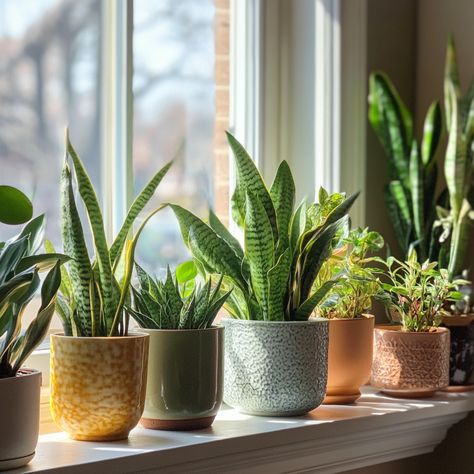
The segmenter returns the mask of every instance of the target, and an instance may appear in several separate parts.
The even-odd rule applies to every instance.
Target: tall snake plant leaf
[[[392,186],[387,185],[384,190],[385,202],[387,206],[387,211],[390,218],[397,242],[405,255],[409,244],[411,230],[410,223],[406,219],[406,215],[402,213],[399,206],[399,202],[394,195],[394,191],[399,191],[403,192],[403,188],[394,187],[392,183]]]
[[[136,218],[145,207],[152,197],[164,177],[172,165],[172,162],[169,162],[160,170],[155,174],[142,191],[136,198],[132,204],[123,223],[121,228],[110,249],[110,259],[114,269],[117,265],[119,260],[129,233]]]
[[[453,108],[452,110],[453,103],[451,95],[454,94],[457,100],[461,95],[459,75],[457,63],[455,44],[453,35],[449,35],[448,42],[446,60],[444,74],[444,95],[445,103],[446,125],[449,132],[451,129],[451,119],[453,116]]]
[[[247,193],[244,235],[245,247],[245,253],[249,264],[253,291],[262,309],[263,319],[269,319],[268,309],[268,281],[267,276],[269,271],[274,264],[275,255],[274,240],[272,232],[272,226],[265,209],[263,205],[257,196],[248,191]]]
[[[422,143],[421,150],[422,162],[424,167],[427,167],[433,164],[436,151],[442,134],[442,115],[441,108],[438,102],[433,102],[429,108],[424,122]]]
[[[214,212],[210,209],[209,216],[209,226],[230,246],[234,251],[238,257],[242,260],[244,259],[244,255],[243,250],[239,242],[227,229]]]
[[[67,299],[71,300],[73,293],[71,281],[70,277],[65,265],[61,265],[61,279],[60,290],[61,294],[65,296]],[[52,242],[48,240],[45,240],[44,245],[45,249],[48,254],[57,254],[54,246]]]
[[[212,273],[223,274],[228,276],[234,280],[234,282],[242,288],[246,288],[246,281],[242,274],[242,261],[234,251],[231,246],[210,227],[195,215],[178,205],[170,205],[178,221],[185,244],[189,247],[192,252],[194,257]]]
[[[424,211],[424,192],[423,169],[422,159],[420,156],[417,143],[413,141],[409,167],[409,172],[411,184],[410,188],[412,193],[412,206],[414,227],[416,238],[419,243],[419,256],[423,261],[427,258],[426,251],[426,247],[424,231],[424,224],[425,220]]]
[[[93,240],[99,272],[99,279],[103,297],[104,309],[105,318],[109,325],[112,323],[119,298],[120,298],[120,291],[114,277],[105,232],[102,215],[96,194],[93,186],[81,160],[71,144],[68,134],[66,134],[67,146],[67,154],[71,157],[76,175],[79,193],[84,203],[91,227]]]
[[[285,296],[288,291],[289,271],[290,273],[291,262],[290,249],[286,248],[284,252],[279,257],[276,263],[268,272],[268,315],[270,320],[282,320],[289,319],[286,317]]]
[[[289,228],[294,206],[295,198],[295,185],[291,171],[286,161],[282,161],[278,168],[275,178],[270,190],[270,196],[273,202],[276,214],[279,240],[278,244],[278,248],[282,250],[287,248],[289,243]]]
[[[60,284],[61,278],[60,269],[61,263],[58,261],[54,267],[48,273],[43,283],[41,290],[41,305],[38,311],[36,318],[31,322],[24,335],[20,336],[15,344],[14,351],[15,362],[13,366],[13,371],[17,372],[26,359],[36,347],[45,337],[55,310],[56,295]]]
[[[273,234],[276,243],[278,238],[278,234],[275,209],[268,190],[254,162],[240,142],[230,133],[226,132],[227,138],[235,159],[236,169],[237,174],[235,191],[232,198],[233,210],[233,218],[240,227],[244,226],[246,211],[245,207],[246,203],[246,195],[247,191],[255,195],[261,202],[266,212],[273,230]]]
[[[400,179],[406,188],[408,186],[408,160],[411,142],[413,135],[413,127],[411,115],[406,107],[401,100],[395,88],[388,77],[379,71],[371,75],[370,82],[370,98],[371,106],[369,110],[369,119],[387,153],[390,158],[391,176],[392,179]]]
[[[81,336],[92,335],[92,330],[90,320],[91,311],[89,293],[89,282],[92,277],[92,270],[86,245],[82,226],[75,202],[69,166],[66,163],[63,168],[61,180],[61,227],[63,244],[65,253],[71,257],[71,261],[68,264],[71,281],[72,295],[73,293],[80,324]]]
[[[324,298],[331,289],[337,282],[333,280],[325,282],[306,300],[297,308],[292,312],[292,319],[297,320],[307,320],[312,313],[316,307]]]
[[[303,233],[306,226],[306,208],[307,206],[305,201],[302,201],[296,210],[291,219],[290,224],[289,234],[290,238],[290,248],[293,253],[298,245],[299,236]]]

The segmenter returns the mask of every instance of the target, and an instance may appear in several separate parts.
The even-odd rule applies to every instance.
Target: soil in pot
[[[445,388],[449,381],[449,354],[450,334],[446,328],[439,328],[431,332],[406,332],[399,329],[388,329],[376,327],[374,333],[374,356],[370,383],[388,395],[403,398],[416,398],[432,396],[436,391]]]
[[[0,470],[14,469],[27,464],[34,456],[38,438],[39,430],[40,402],[41,372],[30,369],[23,369],[14,377],[0,379]]]
[[[360,396],[360,387],[367,382],[370,376],[373,356],[373,345],[374,315],[364,315],[360,318],[348,319],[329,319],[328,379],[326,394],[323,404],[349,404],[355,402]]]

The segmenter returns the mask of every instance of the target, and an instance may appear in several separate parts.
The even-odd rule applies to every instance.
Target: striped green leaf
[[[409,166],[411,197],[412,209],[415,235],[416,239],[419,243],[419,257],[423,262],[426,258],[425,244],[424,211],[424,195],[423,168],[422,160],[419,154],[418,145],[414,139],[412,146],[412,149],[410,157],[410,166]]]
[[[296,249],[299,237],[304,231],[306,224],[306,202],[302,201],[292,216],[290,223],[290,229],[289,233],[290,239],[290,247],[292,252]]]
[[[311,315],[316,307],[324,298],[331,289],[337,282],[333,280],[331,280],[324,283],[313,293],[296,309],[292,313],[292,320],[298,320],[303,321],[308,319]]]
[[[426,115],[423,130],[422,147],[421,145],[422,155],[422,162],[424,167],[428,167],[433,163],[435,155],[442,133],[442,117],[441,108],[438,102],[433,102],[430,106]]]
[[[128,235],[131,230],[135,220],[151,199],[162,180],[172,165],[172,162],[168,162],[161,170],[159,170],[147,184],[140,194],[136,197],[130,208],[118,234],[113,243],[110,249],[110,259],[114,268],[116,267],[122,253]]]
[[[231,247],[239,258],[243,261],[244,255],[243,250],[239,242],[227,229],[222,223],[214,212],[210,209],[209,216],[209,224],[212,229]]]
[[[451,126],[453,114],[453,102],[451,96],[453,93],[457,100],[460,98],[461,94],[459,74],[458,70],[455,44],[453,35],[450,35],[448,39],[444,75],[444,92],[445,108],[446,124],[449,132],[451,130]]]
[[[245,251],[246,257],[249,263],[252,287],[256,297],[262,308],[263,319],[269,319],[268,308],[268,281],[267,276],[269,271],[274,264],[274,241],[272,233],[272,226],[268,218],[265,208],[257,196],[248,191],[247,193],[244,235]]]
[[[278,235],[276,215],[274,206],[268,190],[254,162],[245,149],[232,134],[226,132],[228,141],[233,153],[237,172],[235,193],[232,198],[233,204],[237,219],[236,223],[241,226],[244,224],[246,212],[246,193],[247,191],[255,195],[261,202],[266,212],[272,228],[274,237],[276,243]]]
[[[288,247],[280,256],[277,262],[268,272],[268,319],[280,321],[287,319],[285,312],[285,296],[288,290],[289,278],[289,274],[291,261],[290,251]]]

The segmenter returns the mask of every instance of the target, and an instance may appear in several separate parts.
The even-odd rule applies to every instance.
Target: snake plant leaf
[[[251,277],[252,287],[258,302],[262,308],[263,319],[268,319],[268,282],[267,275],[269,271],[274,264],[274,240],[272,232],[272,226],[265,209],[259,198],[247,190],[246,210],[244,234],[245,252],[249,264]]]
[[[23,224],[31,219],[33,211],[33,207],[29,198],[21,191],[14,187],[5,185],[0,185],[0,222],[11,225]]]
[[[394,196],[392,188],[388,185],[384,190],[385,201],[392,226],[398,243],[404,254],[407,254],[407,243],[410,239],[409,232],[410,234],[410,228],[409,224],[401,213],[401,211],[397,200]]]
[[[290,238],[290,247],[292,252],[296,249],[299,237],[303,232],[306,226],[306,202],[302,201],[291,218],[289,234]]]
[[[311,315],[316,307],[324,298],[336,283],[334,280],[330,280],[325,282],[310,296],[296,309],[292,312],[292,319],[299,321],[304,321],[308,319]]]
[[[472,212],[472,208],[467,199],[464,199],[458,217],[457,225],[453,225],[452,245],[451,243],[449,259],[448,272],[450,280],[459,276],[460,276],[463,270],[464,258],[467,248],[469,244],[470,228],[472,224],[470,221],[470,213]]]
[[[295,198],[295,183],[290,169],[286,161],[282,161],[278,168],[274,181],[270,189],[270,196],[273,202],[276,214],[279,242],[278,244],[279,248],[283,249],[287,248],[289,241],[289,228],[294,206]]]
[[[407,108],[401,100],[394,86],[386,75],[380,72],[376,72],[371,75],[370,86],[370,101],[375,103],[369,110],[369,119],[387,153],[390,158],[392,178],[397,178],[403,182],[406,187],[408,182],[408,161],[410,146],[413,135],[413,124],[411,116]]]
[[[466,175],[466,145],[464,136],[462,132],[462,125],[460,121],[458,106],[458,100],[453,86],[448,84],[447,91],[449,95],[451,115],[451,121],[445,159],[445,175],[450,197],[450,203],[453,213],[454,219],[457,219],[460,212],[463,200]]]
[[[61,265],[61,278],[60,291],[67,299],[71,300],[73,294],[71,280],[68,272],[65,265]],[[50,240],[46,239],[44,245],[45,251],[49,254],[56,254],[58,255],[53,244]]]
[[[232,198],[233,206],[237,213],[236,223],[242,227],[245,221],[246,209],[245,210],[246,200],[246,191],[254,194],[261,202],[266,212],[273,230],[273,234],[276,243],[278,238],[278,234],[275,209],[268,190],[254,162],[240,142],[230,133],[226,132],[228,142],[233,153],[236,167],[236,186],[234,194]]]
[[[77,335],[77,331],[76,333],[73,332],[72,325],[74,308],[72,308],[68,301],[60,294],[58,293],[56,303],[56,311],[59,316],[60,317],[64,332],[64,335],[69,336]]]
[[[58,261],[46,276],[41,289],[41,304],[36,317],[30,324],[24,334],[18,338],[18,342],[15,345],[15,363],[13,367],[15,373],[21,366],[25,360],[46,335],[55,310],[56,295],[59,288],[61,279],[60,268],[61,263]]]
[[[421,151],[423,167],[427,167],[433,164],[435,155],[442,133],[442,115],[441,108],[438,102],[433,102],[430,106],[426,115],[423,130],[423,134]]]
[[[222,223],[214,212],[210,209],[209,216],[209,226],[230,246],[234,251],[238,257],[242,260],[244,259],[244,255],[243,250],[239,242],[227,229]]]
[[[423,261],[426,256],[424,238],[425,240],[424,229],[424,223],[425,219],[424,214],[424,197],[423,166],[422,159],[419,154],[418,145],[414,139],[411,150],[409,170],[411,184],[410,188],[412,193],[411,200],[413,213],[414,227],[416,238],[420,243],[420,257]]]
[[[286,319],[285,310],[285,295],[288,290],[289,275],[291,264],[290,248],[286,248],[284,252],[279,257],[276,263],[268,272],[268,319],[271,320],[282,321]]]
[[[451,97],[453,93],[457,100],[461,95],[460,82],[457,61],[457,57],[454,36],[450,35],[448,39],[444,76],[444,91],[445,105],[446,125],[449,132],[451,129],[451,120],[453,116],[453,108],[452,110],[453,103]]]
[[[242,261],[227,242],[217,234],[215,230],[205,223],[195,215],[178,205],[170,205],[177,218],[185,244],[189,247],[194,257],[211,273],[223,274],[229,276],[237,284],[242,288],[246,288],[246,283],[242,273]]]
[[[122,253],[128,235],[136,219],[151,199],[162,180],[174,162],[171,161],[158,171],[147,184],[140,194],[135,199],[130,208],[119,232],[110,249],[110,259],[114,268],[116,267]]]
[[[65,253],[71,257],[71,261],[67,263],[72,284],[71,287],[76,303],[76,307],[80,324],[80,331],[81,335],[91,335],[90,315],[89,282],[92,276],[92,270],[86,245],[82,226],[75,202],[70,171],[69,166],[65,163],[62,173],[61,182],[61,227],[63,244]]]

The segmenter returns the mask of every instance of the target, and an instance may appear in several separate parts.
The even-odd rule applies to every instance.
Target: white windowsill
[[[244,415],[224,406],[211,429],[189,432],[171,432],[146,430],[139,427],[133,430],[128,440],[116,442],[80,442],[69,440],[63,432],[40,436],[36,456],[28,467],[14,472],[88,473],[164,472],[168,473],[191,472],[203,473],[222,472],[270,473],[297,472],[335,473],[429,452],[444,439],[448,428],[465,417],[470,410],[474,410],[474,393],[456,394],[439,393],[433,399],[405,400],[386,397],[369,387],[365,387],[363,397],[353,406],[322,406],[304,417],[288,418],[269,418]]]

